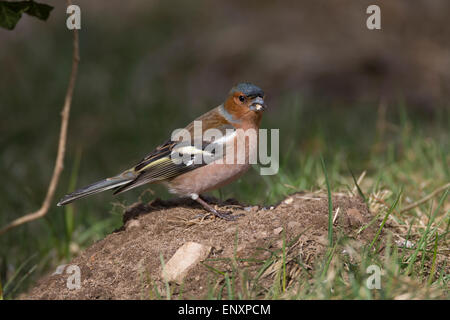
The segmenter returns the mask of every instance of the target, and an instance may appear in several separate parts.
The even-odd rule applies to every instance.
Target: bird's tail
[[[71,193],[64,196],[57,204],[59,206],[65,205],[70,203],[78,199],[108,190],[113,189],[128,183],[132,181],[136,178],[136,173],[132,170],[128,170],[114,177],[109,178],[96,182],[85,187],[79,189]]]

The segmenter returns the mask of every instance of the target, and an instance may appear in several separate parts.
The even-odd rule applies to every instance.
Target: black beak
[[[267,107],[263,99],[264,98],[262,98],[258,96],[251,101],[250,110],[257,111],[264,111]]]

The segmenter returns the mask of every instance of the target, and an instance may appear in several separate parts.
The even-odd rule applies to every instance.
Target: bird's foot
[[[218,210],[213,207],[199,197],[196,197],[195,200],[202,205],[204,209],[206,209],[211,215],[211,213],[215,216],[222,219],[229,221],[232,221],[237,219],[238,217],[243,216],[243,214],[235,215],[233,216],[231,211],[228,211]]]
[[[213,213],[216,217],[229,221],[233,221],[237,219],[241,216],[243,216],[243,214],[236,215],[232,215],[232,213],[231,211],[217,210],[215,208],[213,212],[212,210],[212,215]]]

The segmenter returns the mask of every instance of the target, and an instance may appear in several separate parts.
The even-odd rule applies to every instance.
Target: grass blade
[[[171,296],[170,285],[165,276],[164,279],[166,290],[166,298],[167,300],[171,300]],[[165,273],[165,266],[164,259],[162,253],[160,253],[160,259],[162,267],[163,273],[164,275]]]
[[[350,167],[348,165],[348,168],[351,174],[355,185],[357,189],[359,194],[363,199],[366,204],[367,204],[367,199],[362,191],[354,174]]]
[[[433,254],[432,265],[428,281],[428,284],[431,285],[434,275],[436,268],[436,262],[438,243],[438,238],[439,240],[438,232],[436,232],[435,235],[435,239],[434,250]]]
[[[370,250],[378,239],[385,224],[389,216],[393,211],[397,205],[399,201],[400,197],[402,193],[402,191],[401,189],[396,199],[392,205],[388,210],[376,234],[369,247],[369,251]]]
[[[324,160],[322,156],[321,157],[321,161],[323,172],[324,172],[327,189],[328,199],[328,236],[329,248],[333,247],[333,208],[331,192],[328,176]]]
[[[282,252],[282,273],[283,271],[282,278],[282,291],[285,292],[286,290],[286,233],[284,229],[283,231],[283,235]]]
[[[427,225],[426,229],[419,242],[414,252],[410,258],[406,272],[407,276],[411,273],[413,266],[417,258],[417,256],[420,250],[425,243],[432,223],[437,214],[439,210],[446,198],[448,194],[449,189],[447,189],[441,198],[437,207],[431,215],[430,213],[430,218]]]

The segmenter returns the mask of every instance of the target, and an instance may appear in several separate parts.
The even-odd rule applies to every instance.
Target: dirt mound
[[[230,222],[210,217],[201,217],[205,212],[196,204],[190,200],[183,199],[167,201],[156,200],[146,204],[138,203],[129,208],[124,215],[124,225],[104,239],[92,245],[69,264],[79,266],[81,273],[81,288],[69,290],[67,284],[69,273],[61,270],[40,280],[37,286],[21,298],[30,299],[136,299],[149,298],[149,292],[159,287],[159,292],[164,292],[166,284],[161,276],[161,256],[165,264],[182,245],[189,241],[212,247],[207,261],[198,264],[189,271],[182,286],[172,285],[175,297],[182,289],[182,298],[201,298],[206,296],[208,288],[207,279],[213,279],[215,274],[212,270],[222,270],[227,268],[227,261],[234,257],[250,259],[239,259],[239,263],[250,272],[255,272],[255,266],[250,262],[270,255],[269,250],[260,249],[282,247],[284,235],[287,242],[296,241],[295,249],[306,267],[311,267],[327,248],[328,204],[326,195],[322,193],[295,193],[273,207],[244,207],[231,199],[219,205],[222,209],[232,210],[234,214],[243,214],[238,220]],[[370,220],[371,216],[361,199],[343,194],[333,194],[334,213],[339,209],[334,226],[335,234],[343,233],[358,240],[372,239],[374,230],[369,227],[357,235],[359,228]],[[215,199],[208,199],[216,203]]]

